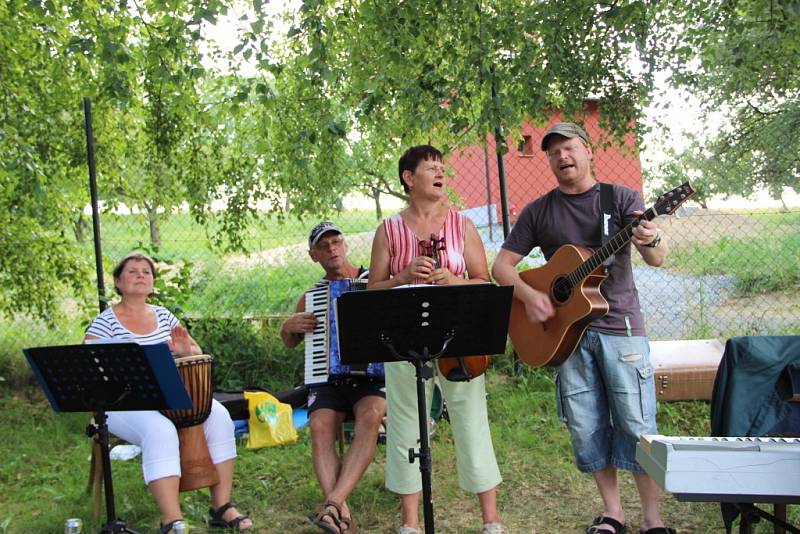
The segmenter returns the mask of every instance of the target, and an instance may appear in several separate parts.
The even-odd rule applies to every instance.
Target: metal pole
[[[425,385],[427,359],[414,359],[416,371],[416,378],[420,442],[419,453],[415,452],[413,448],[409,450],[409,459],[412,463],[414,458],[419,459],[422,485],[424,529],[425,534],[434,534],[435,530],[434,523],[434,512],[432,494],[432,460],[429,442],[429,431]],[[424,347],[424,358],[429,357],[428,348]]]
[[[503,231],[504,239],[510,232],[509,209],[507,195],[506,180],[504,166],[503,152],[502,148],[504,141],[501,125],[498,123],[495,127],[495,146],[497,157],[498,173],[502,215],[503,215]],[[492,78],[491,83],[491,95],[493,103],[496,103],[496,91],[495,64],[492,64],[491,69]]]
[[[92,122],[91,105],[88,97],[84,97],[83,103],[85,122],[85,128],[87,148],[87,161],[89,172],[89,183],[91,199],[94,244],[98,295],[100,312],[104,311],[106,307],[102,252],[101,250],[100,225],[96,176]]]
[[[489,238],[490,242],[494,242],[493,231],[493,224],[495,221],[492,216],[492,202],[491,185],[489,163],[487,142],[484,140],[483,146],[484,164],[484,169],[485,185],[487,197],[487,216],[489,232]]]
[[[501,150],[504,139],[501,126],[498,121],[495,127],[495,145],[497,157],[499,188],[503,221],[503,234],[505,239],[510,232],[510,215],[508,203],[506,180],[504,166],[503,151]],[[496,108],[496,89],[495,64],[492,64],[491,71],[492,76],[491,83],[491,93],[492,101]],[[519,376],[522,372],[522,365],[518,354],[514,350],[514,374]]]

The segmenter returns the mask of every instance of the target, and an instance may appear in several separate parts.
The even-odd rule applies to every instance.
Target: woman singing
[[[415,283],[443,285],[487,283],[489,276],[484,248],[474,224],[450,207],[445,189],[446,181],[442,153],[431,145],[410,147],[399,160],[399,175],[402,186],[409,197],[409,205],[397,215],[385,220],[377,229],[372,248],[369,281],[369,288],[386,288]],[[488,423],[484,375],[465,382],[452,382],[440,375],[442,391],[445,398],[454,437],[460,487],[466,491],[477,494],[481,509],[484,534],[506,534],[496,508],[496,488],[502,480],[495,457]],[[419,468],[408,462],[408,449],[416,447],[419,437],[418,416],[414,366],[406,361],[385,364],[387,404],[387,446],[386,487],[401,496],[403,523],[398,534],[419,534],[418,506],[421,483]],[[420,243],[434,240],[445,245],[437,252],[440,267],[436,269],[436,261],[420,252]]]
[[[134,253],[125,257],[113,270],[115,289],[122,299],[95,318],[86,332],[85,341],[95,339],[116,339],[122,341],[134,341],[144,345],[167,342],[174,356],[198,355],[203,352],[173,314],[165,308],[148,304],[147,299],[153,295],[153,284],[156,272],[153,260],[142,254]],[[161,534],[170,533],[175,522],[182,519],[179,501],[180,465],[178,432],[172,421],[157,411],[110,411],[108,415],[108,430],[119,438],[142,447],[144,479],[158,506],[161,517]],[[253,522],[248,516],[240,514],[230,501],[236,452],[233,424],[228,411],[214,399],[209,417],[203,424],[204,433],[212,460],[220,481],[211,488],[210,526],[246,531],[253,529]]]

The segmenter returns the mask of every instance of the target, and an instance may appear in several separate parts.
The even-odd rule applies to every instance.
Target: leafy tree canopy
[[[663,64],[674,72],[672,83],[701,97],[704,114],[696,119],[709,125],[693,141],[687,150],[674,154],[674,159],[661,172],[666,176],[694,175],[706,195],[716,194],[748,196],[760,188],[769,191],[774,198],[779,199],[785,187],[800,191],[800,0],[704,0],[697,2],[676,2],[670,14],[673,27],[683,31],[673,33],[669,53],[662,58]],[[720,125],[720,110],[725,113]]]
[[[586,97],[597,97],[610,142],[636,127],[656,69],[673,66],[675,82],[707,95],[709,107],[731,106],[730,126],[704,150],[750,181],[709,183],[709,187],[747,190],[751,183],[796,184],[798,144],[798,0],[701,0],[693,2],[554,0],[546,3],[527,0],[403,0],[304,0],[297,11],[286,14],[291,29],[279,35],[278,17],[266,14],[264,0],[251,0],[252,12],[239,20],[238,44],[230,55],[235,64],[255,64],[256,73],[220,72],[204,65],[204,55],[223,55],[204,41],[204,29],[228,11],[235,0],[8,0],[0,5],[0,264],[0,313],[51,314],[57,303],[54,295],[83,291],[91,279],[91,252],[85,240],[88,194],[81,97],[89,96],[93,104],[99,190],[105,210],[123,206],[146,213],[152,243],[157,244],[159,221],[186,205],[205,226],[215,246],[242,250],[247,227],[259,218],[258,205],[267,205],[280,217],[321,216],[335,209],[343,195],[357,189],[378,199],[381,193],[403,195],[393,170],[398,152],[411,143],[434,142],[446,151],[485,140],[498,128],[512,129],[525,118],[544,122],[555,108],[580,121]],[[218,213],[211,208],[222,200],[228,208]]]
[[[609,131],[619,135],[633,129],[652,82],[649,66],[634,74],[629,66],[636,57],[646,65],[654,65],[659,49],[656,2],[606,2],[578,1],[531,2],[516,0],[434,2],[427,0],[401,2],[320,0],[305,0],[295,17],[287,41],[264,70],[284,83],[286,99],[303,104],[292,112],[309,118],[318,133],[333,132],[343,138],[368,140],[361,145],[360,168],[366,170],[362,187],[375,180],[375,170],[387,168],[387,158],[394,160],[401,148],[415,142],[433,141],[447,150],[469,143],[481,142],[498,127],[515,128],[524,117],[544,122],[557,107],[568,116],[581,118],[587,96],[601,97],[603,118]],[[307,135],[305,122],[294,117],[295,124],[286,125],[305,138],[313,138],[305,150],[322,155],[329,147],[326,135]],[[363,165],[365,147],[375,164],[365,169]]]
[[[197,48],[201,21],[212,21],[224,6],[216,0],[168,2],[156,1],[131,4],[101,0],[10,0],[0,5],[0,185],[0,258],[0,314],[23,312],[49,317],[61,296],[86,289],[91,280],[91,248],[81,245],[86,225],[84,210],[89,201],[82,97],[90,97],[93,103],[99,189],[101,199],[108,208],[122,203],[129,207],[169,211],[186,197],[180,174],[194,162],[186,157],[187,134],[196,120],[199,97],[194,85],[203,73]]]

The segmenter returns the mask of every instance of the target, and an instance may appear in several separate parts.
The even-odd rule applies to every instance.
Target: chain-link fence
[[[661,217],[658,222],[671,251],[663,268],[649,267],[635,255],[634,273],[650,336],[655,339],[726,337],[734,335],[790,333],[800,331],[800,300],[797,295],[800,272],[800,208],[777,210],[758,209],[733,212],[703,209],[689,203],[671,217]],[[191,317],[242,318],[259,321],[275,320],[292,311],[298,299],[324,272],[311,261],[307,253],[308,231],[318,220],[281,223],[267,216],[246,242],[250,254],[219,254],[210,249],[203,229],[193,224],[187,214],[177,214],[164,221],[158,255],[176,263],[191,262],[189,295],[181,307]],[[349,255],[353,263],[368,266],[371,241],[378,223],[373,209],[346,209],[332,218],[345,231]],[[148,240],[143,235],[148,223],[144,217],[134,215],[103,218],[103,251],[108,258],[118,259]],[[479,229],[490,265],[504,239],[498,202],[463,208]],[[515,176],[508,168],[509,198],[535,198],[554,185],[549,169],[538,178]],[[470,160],[477,174],[489,168],[492,185],[496,189],[496,163],[491,158]],[[597,175],[602,179],[614,175],[615,161],[597,159]],[[536,248],[524,263],[533,268],[544,261]],[[385,217],[402,208],[392,203],[382,210]],[[539,153],[532,157],[544,166],[544,156]],[[512,151],[505,156],[506,161],[519,157]],[[623,162],[618,168],[628,168],[630,162]]]
[[[671,252],[663,268],[650,268],[635,255],[635,276],[651,339],[724,338],[736,335],[797,333],[800,329],[800,299],[795,295],[800,287],[800,208],[717,211],[701,208],[690,202],[674,216],[658,220]],[[241,351],[244,344],[269,344],[268,352],[286,352],[277,340],[277,324],[293,310],[298,299],[323,273],[307,254],[308,231],[318,219],[299,221],[265,213],[243,241],[249,253],[223,253],[212,245],[208,229],[197,224],[187,212],[169,214],[101,213],[101,243],[105,261],[107,294],[113,295],[112,264],[132,250],[143,249],[161,260],[160,298],[168,307],[191,322],[222,321],[222,328],[205,330],[206,344],[213,344],[216,351]],[[503,241],[503,213],[496,152],[491,142],[485,146],[467,147],[448,156],[453,202],[474,221],[482,237],[490,265]],[[61,300],[62,316],[45,321],[21,317],[7,323],[0,338],[0,350],[19,355],[23,346],[80,342],[88,320],[97,312],[97,301],[86,295],[64,295]],[[512,224],[523,206],[557,184],[538,145],[542,130],[526,124],[510,143],[504,158],[509,219]],[[352,263],[368,266],[372,237],[379,222],[374,199],[354,196],[343,199],[341,211],[330,217],[344,230]],[[596,120],[589,120],[586,127],[595,144],[595,171],[598,179],[642,190],[642,171],[635,151],[603,146],[603,137]],[[238,377],[228,383],[245,383],[258,378],[240,365],[221,369],[223,377]],[[400,200],[381,196],[381,216],[386,217],[403,208]],[[273,372],[297,377],[302,363],[294,359],[288,371],[276,363]],[[544,262],[536,249],[524,263],[533,267]],[[247,366],[258,367],[265,354],[258,353]],[[93,256],[93,245],[89,239],[84,243],[87,257]]]

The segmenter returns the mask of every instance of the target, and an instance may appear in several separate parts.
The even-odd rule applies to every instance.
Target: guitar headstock
[[[688,181],[679,186],[664,194],[658,197],[652,208],[656,215],[673,214],[680,205],[696,193]]]

